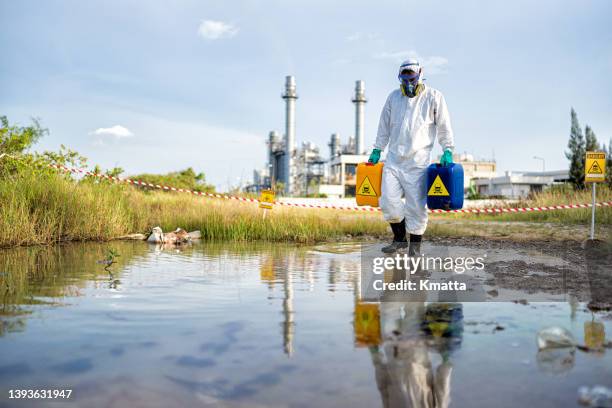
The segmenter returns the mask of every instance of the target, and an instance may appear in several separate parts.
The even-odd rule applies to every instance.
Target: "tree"
[[[586,143],[585,150],[588,151],[599,151],[600,149],[595,133],[592,130],[589,125],[586,125],[585,130],[585,145]]]
[[[205,174],[201,172],[197,173],[190,167],[186,169],[176,172],[172,172],[165,174],[141,174],[130,177],[132,179],[142,181],[153,184],[169,186],[203,192],[215,192],[215,187],[206,183]]]
[[[41,127],[39,119],[33,118],[31,126],[21,127],[14,125],[10,125],[7,116],[0,116],[0,155],[5,154],[9,155],[22,154],[34,144],[43,136],[48,133],[48,130]]]
[[[26,152],[42,137],[49,131],[41,127],[38,119],[32,119],[32,125],[23,127],[12,124],[10,124],[7,117],[3,115],[0,118],[0,180],[22,172],[30,170],[37,160],[36,156]]]
[[[569,179],[575,189],[585,189],[584,181],[585,149],[585,142],[580,125],[579,124],[575,110],[572,107],[571,112],[571,124],[570,137],[568,143],[569,151],[565,152],[566,157],[570,162],[569,175]]]
[[[0,116],[0,179],[27,174],[55,174],[56,170],[52,169],[48,165],[60,165],[85,169],[88,160],[77,152],[63,146],[62,144],[58,152],[46,151],[41,153],[28,151],[40,138],[48,134],[48,129],[41,127],[39,119],[33,118],[31,125],[22,127],[10,124],[6,116]],[[70,173],[63,173],[62,177],[71,178]]]

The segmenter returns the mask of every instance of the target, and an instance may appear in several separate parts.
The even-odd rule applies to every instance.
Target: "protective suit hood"
[[[398,73],[398,79],[400,83],[400,88],[403,95],[412,98],[420,94],[423,90],[423,84],[421,78],[422,69],[419,63],[416,59],[408,59],[400,65]]]
[[[420,73],[422,68],[419,63],[417,59],[413,58],[410,58],[401,63],[398,71],[398,75],[401,75],[402,71],[407,70],[411,70],[417,73]]]

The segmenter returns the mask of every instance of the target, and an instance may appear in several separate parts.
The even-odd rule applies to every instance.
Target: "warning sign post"
[[[268,210],[272,210],[274,205],[275,197],[275,192],[272,190],[262,190],[260,195],[259,202],[259,207],[263,209],[263,219],[265,219]]]
[[[604,182],[605,178],[606,168],[605,170],[606,162],[606,154],[602,152],[586,152],[585,169],[585,182]]]
[[[585,177],[584,179],[585,183],[592,183],[592,209],[590,239],[593,240],[595,231],[596,183],[605,181],[606,167],[606,154],[603,152],[586,152],[585,163]]]

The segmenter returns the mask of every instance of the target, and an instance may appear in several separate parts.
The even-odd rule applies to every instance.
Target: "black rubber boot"
[[[410,234],[410,239],[408,253],[409,257],[413,258],[417,258],[421,256],[421,247],[422,235],[418,235]],[[424,271],[424,266],[420,262],[415,268],[415,270],[411,271],[411,274],[420,273]]]
[[[419,257],[421,254],[421,247],[422,235],[418,235],[410,234],[409,255],[411,257]]]
[[[397,252],[399,250],[409,247],[406,238],[405,218],[401,222],[397,223],[390,223],[390,225],[394,235],[393,242],[389,245],[383,247],[382,252],[389,254]]]

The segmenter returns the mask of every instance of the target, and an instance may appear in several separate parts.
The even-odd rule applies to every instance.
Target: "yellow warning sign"
[[[272,209],[274,204],[275,199],[275,195],[274,191],[270,190],[262,190],[259,199],[259,207],[265,209]]]
[[[355,341],[358,346],[370,346],[377,345],[381,342],[380,314],[378,304],[374,303],[367,303],[357,302],[355,306],[354,327]]]
[[[602,152],[586,152],[585,169],[585,182],[601,182],[605,181],[605,174],[606,154]]]
[[[584,337],[586,346],[592,349],[602,349],[605,343],[605,328],[602,322],[584,322]]]
[[[448,191],[442,181],[439,175],[437,175],[428,192],[429,197],[430,196],[448,196],[450,195]]]
[[[362,183],[359,187],[357,191],[357,195],[370,196],[376,197],[378,196],[371,183],[368,177],[365,177]]]

